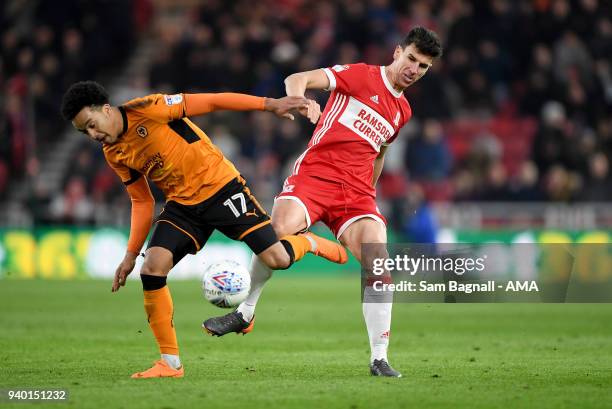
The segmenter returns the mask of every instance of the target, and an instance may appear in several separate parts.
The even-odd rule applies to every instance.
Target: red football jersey
[[[400,128],[411,118],[411,108],[403,93],[393,89],[382,66],[373,66],[359,63],[348,65],[338,65],[323,70],[329,78],[331,94],[316,128],[305,152],[297,159],[293,169],[293,175],[304,174],[334,181],[339,181],[365,194],[375,197],[375,189],[372,184],[374,162],[380,151],[381,146],[390,144],[396,137]]]

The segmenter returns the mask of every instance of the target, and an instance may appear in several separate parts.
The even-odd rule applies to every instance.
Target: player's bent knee
[[[289,256],[285,254],[280,254],[282,255],[276,255],[269,257],[267,261],[264,261],[268,266],[269,267],[274,270],[278,270],[287,269],[290,265],[290,260]]]
[[[173,266],[173,256],[172,252],[165,248],[159,247],[152,247],[146,250],[145,259],[140,271],[140,275],[163,276],[167,276],[170,270]]]
[[[278,200],[275,204],[271,216],[273,228],[281,238],[286,235],[294,234],[308,227],[307,220],[308,216],[304,212],[303,208],[299,204],[292,200]]]
[[[380,258],[388,258],[389,254],[387,250],[387,244],[385,243],[368,242],[368,245],[364,247],[361,242],[355,241],[349,241],[341,240],[341,243],[346,246],[356,259],[363,265],[371,265],[373,259]]]
[[[274,220],[273,218],[272,222],[272,226],[278,237],[284,237],[284,236],[293,234],[297,233],[295,226],[293,226],[289,223],[287,223],[283,220]]]
[[[155,263],[149,262],[148,263],[145,259],[145,263],[142,266],[140,272],[141,275],[156,276],[164,277],[167,276],[169,271],[159,266],[155,265]]]
[[[264,264],[266,264],[270,268],[274,270],[279,270],[288,268],[291,264],[290,256],[286,252],[280,243],[279,242],[257,255]]]

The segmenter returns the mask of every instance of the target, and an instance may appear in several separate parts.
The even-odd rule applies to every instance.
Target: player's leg
[[[174,377],[183,375],[183,370],[180,360],[175,328],[172,322],[173,316],[173,302],[169,288],[166,284],[166,278],[173,265],[173,254],[168,250],[161,247],[153,247],[146,250],[144,262],[140,272],[144,295],[144,308],[147,315],[147,320],[157,342],[161,356],[161,360],[155,363],[153,367],[146,371],[135,373],[131,378],[143,378],[167,376]]]
[[[286,180],[283,191],[276,199],[272,211],[272,225],[277,235],[281,238],[307,230],[319,217],[324,210],[325,206],[336,193],[337,188],[307,176],[292,175]],[[247,299],[237,308],[248,320],[253,317],[257,302],[265,284],[272,274],[272,269],[260,257],[253,255],[250,268],[251,276],[251,290]],[[336,243],[321,238],[308,232],[307,236],[311,241],[312,250],[315,254],[334,261],[344,263],[347,259],[346,251]]]
[[[284,200],[278,201],[274,208],[272,221],[258,204],[252,196],[246,203],[247,210],[254,205],[259,212],[259,220],[251,218],[241,224],[239,216],[236,225],[218,228],[229,237],[244,241],[253,250],[254,254],[251,264],[251,289],[246,300],[240,304],[237,310],[223,316],[210,318],[203,323],[203,328],[211,335],[221,336],[231,332],[246,334],[252,330],[254,322],[254,312],[257,301],[266,282],[271,277],[273,269],[285,269],[301,258],[308,252],[316,252],[322,247],[327,246],[328,255],[335,249],[336,262],[346,262],[347,256],[343,247],[313,235],[292,234],[308,227],[307,218],[302,208],[292,201]],[[281,240],[272,225],[276,223],[281,234]],[[245,213],[257,213],[257,211],[249,211]],[[245,231],[239,235],[235,233]],[[342,250],[336,250],[335,246]]]
[[[291,258],[287,248],[278,240],[278,236],[284,237],[308,228],[307,217],[302,208],[295,202],[287,200],[276,201],[273,209],[271,221],[262,208],[256,212],[261,220],[254,220],[249,223],[268,223],[267,229],[257,229],[242,238],[240,233],[237,238],[244,241],[253,251],[250,268],[251,282],[251,288],[246,300],[240,304],[236,310],[226,315],[207,319],[202,324],[203,329],[212,335],[221,336],[231,332],[246,334],[252,330],[254,322],[254,312],[256,304],[266,282],[272,276],[272,267],[285,266],[290,264]],[[273,226],[283,227],[279,230],[275,231]],[[231,192],[230,197],[241,192]],[[226,232],[231,237],[236,233]],[[252,200],[250,204],[254,205],[257,200]],[[255,213],[249,210],[249,214]]]
[[[286,237],[298,237],[295,234],[308,228],[307,218],[303,209],[297,202],[289,200],[277,200],[273,207],[271,219],[271,224],[277,236],[282,240]],[[289,255],[289,251],[279,248],[280,241],[254,257],[258,257],[263,264],[271,270],[284,268],[288,265],[287,260],[282,253]],[[280,264],[274,261],[279,258],[284,258]]]
[[[401,377],[400,373],[391,368],[388,363],[387,353],[389,342],[392,306],[392,295],[386,293],[378,295],[380,299],[375,299],[370,296],[363,303],[363,313],[368,333],[371,350],[370,368],[372,375]],[[351,252],[363,266],[372,266],[372,258],[387,258],[386,244],[387,238],[385,225],[380,221],[370,217],[365,217],[352,222],[341,234],[339,239]],[[362,243],[380,243],[381,245],[372,248],[372,254],[362,254]],[[366,283],[365,291],[369,291]]]
[[[307,214],[301,205],[296,200],[277,200],[274,205],[271,218],[273,228],[278,236],[282,237],[305,230],[309,227],[309,222]],[[245,321],[251,322],[254,316],[256,305],[262,292],[266,282],[271,278],[273,270],[269,267],[269,263],[264,262],[258,255],[253,254],[250,265],[251,287],[248,297],[238,306],[237,310]]]
[[[204,329],[211,334],[221,336],[230,332],[243,333],[251,332],[255,307],[266,281],[271,277],[273,269],[286,269],[309,252],[338,263],[345,263],[348,257],[345,249],[340,244],[319,237],[311,233],[303,234],[295,234],[309,227],[311,219],[304,203],[296,195],[290,199],[280,196],[274,206],[271,220],[252,195],[240,177],[240,191],[235,191],[236,184],[230,185],[223,195],[233,198],[247,198],[244,204],[247,211],[235,211],[236,222],[232,225],[216,227],[229,237],[244,241],[254,252],[250,270],[251,274],[251,290],[246,300],[233,312],[221,317],[216,317],[206,320],[203,324]],[[223,209],[225,219],[227,212]],[[253,214],[257,214],[256,218],[252,217]]]
[[[160,360],[155,362],[154,366],[146,371],[135,373],[131,378],[176,377],[183,377],[184,371],[179,356],[179,349],[173,319],[174,314],[172,297],[166,279],[172,267],[182,259],[186,254],[197,252],[201,246],[210,236],[212,229],[203,230],[195,227],[188,222],[179,205],[169,202],[157,223],[145,254],[145,260],[140,271],[144,294],[144,308],[147,315],[147,320],[157,342],[161,356]]]
[[[204,211],[204,218],[208,224],[216,228],[229,237],[236,240],[244,241],[266,266],[272,269],[286,269],[309,252],[337,263],[346,263],[347,255],[343,247],[337,243],[324,239],[312,234],[296,234],[299,230],[309,226],[303,222],[308,219],[305,210],[293,203],[283,203],[275,207],[283,213],[281,221],[275,222],[277,226],[282,225],[281,235],[273,228],[271,219],[257,200],[251,193],[243,178],[239,177],[226,185],[214,196],[202,204],[200,211]],[[282,208],[293,206],[291,210]]]
[[[346,263],[348,256],[344,247],[335,241],[331,241],[316,235],[312,232],[300,233],[295,233],[306,229],[301,227],[303,223],[296,223],[290,220],[293,215],[298,216],[301,220],[302,210],[294,207],[294,213],[289,215],[287,219],[273,215],[271,227],[277,237],[280,237],[279,241],[270,246],[260,253],[256,253],[257,257],[268,267],[273,270],[286,269],[290,267],[293,263],[299,260],[308,252],[338,264],[342,264]],[[285,207],[285,204],[278,207]],[[288,203],[290,206],[294,203]]]

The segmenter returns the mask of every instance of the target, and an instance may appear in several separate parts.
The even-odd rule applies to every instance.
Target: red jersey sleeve
[[[367,65],[362,63],[356,63],[358,64],[338,65],[323,69],[329,80],[330,84],[328,90],[332,91],[336,90],[344,94],[353,95],[357,94],[363,86],[366,81],[367,75]]]

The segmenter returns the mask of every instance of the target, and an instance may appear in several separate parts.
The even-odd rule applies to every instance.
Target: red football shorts
[[[308,228],[319,220],[327,225],[338,239],[353,222],[363,218],[371,218],[386,226],[386,220],[379,210],[373,197],[354,190],[351,186],[340,181],[331,181],[318,178],[310,175],[299,174],[289,176],[284,183],[282,191],[274,200],[295,200],[305,211]]]

